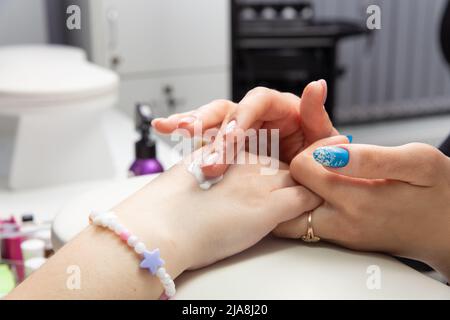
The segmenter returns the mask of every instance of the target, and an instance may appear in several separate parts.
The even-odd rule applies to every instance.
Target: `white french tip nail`
[[[230,121],[227,125],[225,129],[225,134],[231,133],[236,127],[237,123],[236,120],[231,120],[233,121]]]
[[[204,162],[204,166],[208,166],[217,163],[217,162],[219,158],[219,154],[217,152],[211,153],[213,154],[208,155]]]

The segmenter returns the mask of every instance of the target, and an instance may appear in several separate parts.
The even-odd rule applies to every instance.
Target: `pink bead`
[[[159,299],[160,300],[169,300],[169,297],[164,293],[162,293]]]
[[[123,241],[127,241],[128,239],[131,235],[129,231],[125,230],[126,231],[121,232],[119,236],[120,236],[120,237]]]

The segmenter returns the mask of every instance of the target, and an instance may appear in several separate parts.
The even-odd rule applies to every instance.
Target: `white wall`
[[[0,45],[31,43],[43,43],[47,42],[47,30],[46,11],[45,0],[0,0]]]

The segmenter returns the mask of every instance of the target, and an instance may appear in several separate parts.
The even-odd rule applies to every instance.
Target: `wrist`
[[[152,217],[160,217],[161,215],[156,212],[148,213],[150,212],[139,212],[133,211],[124,204],[123,206],[122,204],[112,210],[118,215],[120,221],[130,232],[138,237],[147,247],[150,250],[158,248],[160,252],[161,257],[165,262],[164,267],[172,277],[174,279],[190,267],[189,257],[186,253],[186,251],[181,248],[180,243],[174,236],[175,233],[171,232],[164,223],[156,218],[152,219]]]

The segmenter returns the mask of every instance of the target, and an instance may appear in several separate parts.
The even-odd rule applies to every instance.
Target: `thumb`
[[[291,175],[299,184],[303,185],[325,199],[330,200],[336,200],[338,196],[337,187],[340,183],[338,179],[334,179],[335,174],[324,168],[324,166],[313,159],[313,153],[316,149],[339,144],[344,144],[349,142],[349,138],[345,136],[335,136],[317,141],[295,157],[290,164],[290,171]],[[334,192],[330,192],[330,190],[334,190]]]
[[[429,145],[413,143],[398,147],[384,147],[372,145],[348,145],[322,146],[314,150],[313,157],[316,162],[324,166],[327,170],[338,174],[356,178],[371,179],[388,179],[401,181],[421,186],[432,186],[438,181],[444,171],[444,162],[445,156],[437,149]]]
[[[321,139],[338,134],[331,121],[324,107],[327,94],[327,85],[325,80],[320,80],[312,82],[306,86],[303,92],[300,104],[300,116],[302,128],[305,134],[306,139],[309,144]]]

